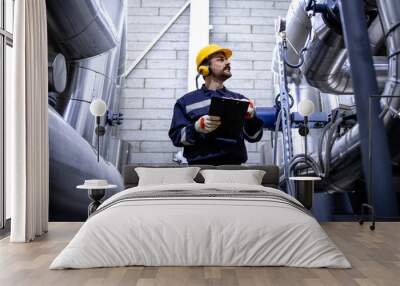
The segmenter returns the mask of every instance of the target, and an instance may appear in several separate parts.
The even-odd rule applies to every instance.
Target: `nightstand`
[[[117,185],[109,185],[106,180],[85,180],[84,184],[82,185],[77,186],[77,189],[86,189],[88,192],[88,194],[89,198],[93,201],[89,204],[88,209],[88,217],[99,207],[107,189],[113,189],[117,187]]]
[[[299,176],[297,177],[289,177],[290,180],[295,181],[296,185],[297,194],[297,198],[307,209],[311,209],[312,207],[314,188],[314,182],[322,179],[320,177],[312,176]]]

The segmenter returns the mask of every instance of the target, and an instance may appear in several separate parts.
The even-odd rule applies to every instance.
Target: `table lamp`
[[[314,105],[312,101],[308,99],[304,99],[299,102],[298,107],[298,113],[304,117],[304,123],[299,129],[299,134],[305,138],[305,156],[307,156],[307,136],[309,132],[308,123],[308,116],[314,112]]]
[[[307,177],[308,169],[306,169],[306,176],[298,177],[290,177],[290,179],[295,181],[296,183],[297,194],[297,198],[307,209],[311,209],[312,205],[314,188],[314,181],[322,179],[318,177]],[[304,117],[304,122],[299,128],[299,134],[305,138],[305,145],[304,150],[305,161],[307,161],[307,136],[309,132],[308,123],[308,116],[314,112],[314,105],[312,101],[308,99],[302,99],[298,104],[298,111],[300,115]]]
[[[99,138],[105,134],[105,127],[100,125],[100,117],[104,115],[106,111],[107,107],[105,102],[103,100],[99,99],[95,99],[91,102],[90,107],[90,113],[96,117],[96,127],[95,132],[97,136],[97,160],[99,163]]]

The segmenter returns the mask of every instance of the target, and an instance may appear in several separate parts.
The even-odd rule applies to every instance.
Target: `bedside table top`
[[[299,176],[297,177],[289,177],[290,180],[301,181],[317,181],[322,179],[320,177],[312,176]]]
[[[88,190],[88,189],[92,190],[97,189],[112,189],[117,188],[117,185],[98,186],[79,185],[75,188],[80,189],[84,189]]]

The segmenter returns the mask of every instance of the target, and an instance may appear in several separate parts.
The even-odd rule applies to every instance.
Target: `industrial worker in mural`
[[[233,164],[241,164],[247,161],[247,152],[244,140],[251,142],[257,142],[263,137],[262,120],[257,117],[255,110],[254,102],[242,95],[228,90],[223,83],[232,76],[230,62],[232,51],[212,43],[200,50],[196,58],[198,75],[203,76],[205,83],[202,87],[179,98],[175,104],[173,116],[169,132],[169,136],[175,146],[184,148],[183,154],[189,164],[208,164],[212,165]],[[242,103],[246,103],[243,115],[240,111]],[[221,133],[222,129],[229,131]],[[239,103],[232,106],[232,102]],[[210,109],[214,110],[212,114]],[[230,134],[230,136],[223,135]]]

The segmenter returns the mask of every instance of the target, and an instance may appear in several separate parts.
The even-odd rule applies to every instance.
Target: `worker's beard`
[[[225,67],[222,71],[216,72],[210,68],[210,74],[214,79],[218,81],[223,82],[228,79],[232,76],[232,74],[230,70],[230,67]]]
[[[232,76],[231,70],[230,72],[230,68],[228,69],[224,69],[223,73],[227,80],[228,79]]]
[[[230,70],[231,69],[225,69],[216,77],[219,79],[224,81],[228,79],[232,76],[232,74]]]

